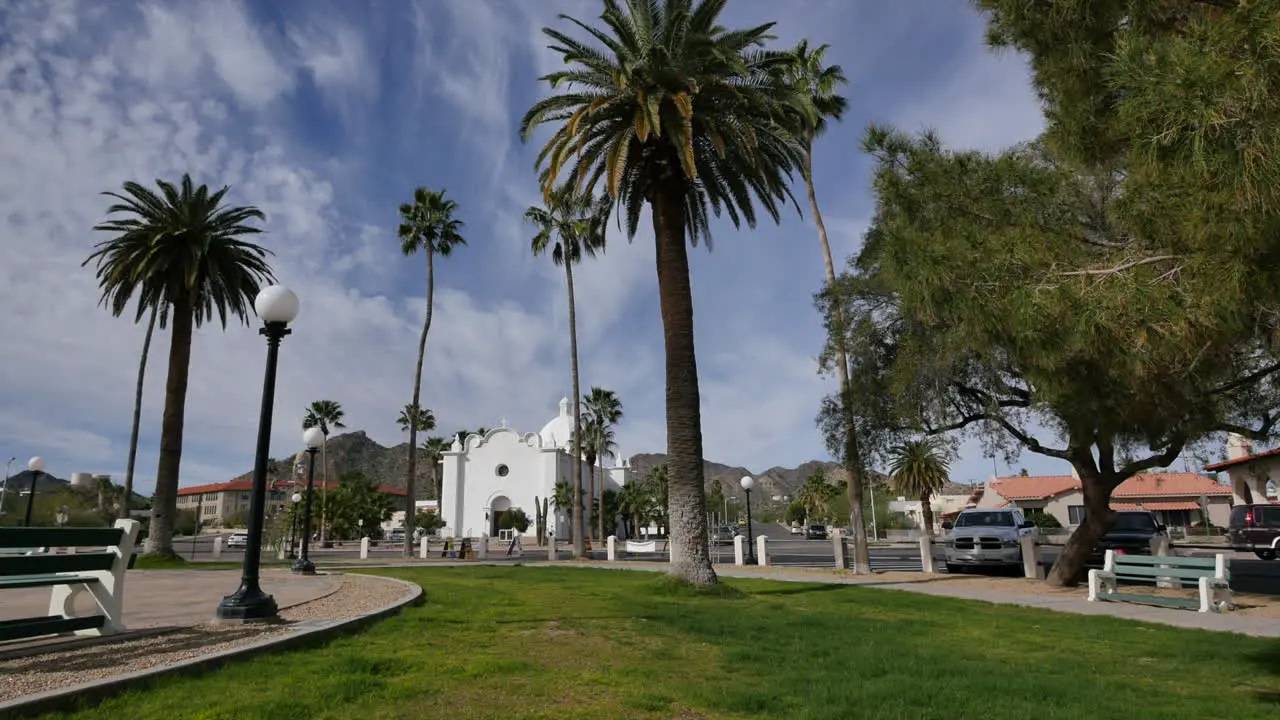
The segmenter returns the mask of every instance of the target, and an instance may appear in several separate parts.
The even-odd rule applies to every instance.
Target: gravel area
[[[340,584],[336,591],[326,596],[280,610],[281,623],[245,625],[198,625],[135,637],[107,638],[89,645],[0,660],[0,701],[6,700],[126,673],[149,669],[257,642],[264,638],[289,632],[295,624],[303,621],[344,619],[380,609],[406,596],[406,588],[397,582],[382,578],[360,575],[339,575]]]

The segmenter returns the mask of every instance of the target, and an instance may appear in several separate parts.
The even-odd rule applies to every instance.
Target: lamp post
[[[290,498],[291,504],[291,526],[289,536],[289,544],[288,553],[290,558],[295,558],[297,549],[297,521],[298,517],[297,504],[302,498],[301,494],[295,492]]]
[[[28,464],[28,469],[31,474],[30,488],[28,495],[28,500],[25,513],[24,526],[30,528],[33,509],[33,504],[36,491],[37,478],[42,474],[46,466],[43,457],[36,456],[29,459]]]
[[[281,285],[265,287],[255,298],[255,311],[264,324],[259,333],[267,338],[267,355],[253,475],[247,545],[243,562],[241,584],[233,594],[224,597],[216,611],[216,618],[225,621],[247,621],[273,619],[277,613],[277,604],[272,596],[263,592],[260,586],[259,576],[266,496],[267,466],[270,449],[270,440],[279,346],[283,338],[291,332],[287,325],[297,317],[300,307],[296,294]]]
[[[11,476],[10,467],[17,457],[12,457],[7,460],[4,482],[3,486],[0,489],[0,516],[3,516],[4,501],[8,491],[8,481]]]
[[[64,504],[60,506],[55,516],[55,520],[56,526],[60,528],[65,526],[69,519],[68,506]]]
[[[314,565],[309,558],[309,546],[311,531],[311,515],[315,461],[316,454],[324,440],[323,432],[317,426],[304,430],[303,439],[308,457],[307,481],[305,493],[301,554],[292,567],[293,572],[308,575],[315,575]]]
[[[752,534],[751,503],[750,498],[755,482],[753,478],[749,476],[745,476],[740,480],[740,484],[746,494],[747,524],[747,546],[748,554],[747,563],[752,565],[756,564]]]

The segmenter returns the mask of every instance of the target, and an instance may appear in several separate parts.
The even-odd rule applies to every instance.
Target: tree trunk
[[[403,544],[403,555],[407,557],[413,555],[413,546],[410,529],[415,526],[416,479],[417,439],[418,426],[421,414],[420,399],[422,370],[427,339],[432,320],[434,283],[433,250],[428,243],[425,251],[427,274],[427,296],[426,313],[423,327],[420,337],[411,406],[418,415],[412,418],[409,424],[408,464],[406,484],[406,500],[404,520],[405,536]]]
[[[180,297],[171,304],[171,342],[155,491],[151,512],[150,537],[154,554],[162,556],[176,557],[173,547],[174,524],[177,512],[176,500],[180,473],[185,413],[193,329],[193,308],[189,298]]]
[[[920,498],[922,510],[922,525],[925,536],[933,537],[934,517],[931,505],[931,493],[921,493]]]
[[[587,521],[588,530],[587,535],[588,538],[598,540],[595,534],[595,529],[590,521],[590,515],[594,512],[597,487],[596,483],[595,462],[595,457],[589,454],[586,459],[588,463],[589,491],[587,498],[587,505],[589,509],[585,514]]]
[[[135,393],[135,403],[132,421],[130,441],[124,485],[124,496],[120,506],[118,517],[122,519],[129,519],[133,492],[133,484],[140,430],[140,422],[144,390],[145,373],[149,357],[149,352],[158,316],[159,304],[153,307],[145,335],[138,372]]]
[[[576,327],[576,306],[572,267],[572,258],[566,254],[564,259],[565,263],[568,303],[573,403],[573,434],[571,476],[572,498],[570,505],[570,530],[573,558],[582,558],[585,553],[585,532],[586,526],[582,501],[581,444],[580,379]]]
[[[857,573],[871,573],[870,559],[865,520],[863,513],[864,475],[859,444],[856,435],[856,421],[850,404],[851,388],[847,352],[845,346],[843,315],[838,305],[832,305],[836,316],[836,366],[845,434],[845,452],[844,462],[847,479],[847,489],[850,507],[849,520],[855,543],[853,570]],[[825,225],[817,201],[812,172],[812,138],[806,138],[803,174],[811,209],[818,232],[825,267],[827,287],[833,291],[836,281],[835,266]]]
[[[682,184],[668,180],[655,188],[652,199],[652,220],[654,225],[656,260],[666,359],[666,403],[668,488],[667,497],[670,517],[671,573],[698,587],[717,583],[707,544],[705,494],[699,387],[697,374],[690,275],[685,234],[684,191]]]
[[[1085,565],[1098,542],[1110,528],[1115,518],[1109,506],[1111,492],[1123,479],[1105,478],[1093,468],[1077,469],[1081,479],[1085,512],[1084,522],[1073,532],[1046,579],[1048,585],[1059,587],[1075,587],[1085,578]]]
[[[323,483],[321,499],[320,539],[322,543],[327,537],[327,522],[328,518],[327,509],[327,489],[330,481],[329,468],[327,460],[327,431],[322,433],[322,446],[321,450],[322,458],[322,473]]]
[[[603,460],[603,452],[598,450],[597,459],[599,466],[599,495],[597,500],[598,506],[598,526],[599,538],[603,542],[606,537],[605,532],[605,522],[604,513],[603,494],[605,490],[605,480]]]

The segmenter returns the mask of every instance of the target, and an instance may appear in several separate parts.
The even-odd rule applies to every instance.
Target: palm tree
[[[549,197],[564,175],[573,187],[591,189],[603,183],[633,238],[646,205],[651,208],[666,356],[666,398],[673,574],[697,585],[716,583],[707,544],[701,422],[687,243],[710,239],[709,212],[726,212],[734,223],[755,226],[757,203],[777,222],[781,204],[793,201],[788,182],[791,171],[801,166],[802,153],[783,122],[785,107],[800,104],[791,88],[780,81],[776,70],[786,61],[784,54],[759,50],[769,38],[770,24],[743,30],[728,30],[718,23],[727,0],[628,0],[624,8],[615,0],[606,0],[601,18],[606,28],[594,28],[566,15],[560,17],[594,37],[603,47],[589,45],[553,28],[543,29],[567,67],[544,77],[552,89],[569,87],[538,102],[522,117],[521,134],[527,141],[543,123],[561,123],[537,158],[544,195]]]
[[[421,407],[414,404],[406,404],[402,410],[397,420],[402,432],[410,433],[410,458],[415,458],[419,450],[413,443],[417,434],[431,431],[436,428],[436,418],[430,409]],[[416,509],[415,483],[410,481],[407,485],[407,508]],[[413,513],[406,509],[404,528],[416,527]],[[410,533],[406,533],[405,554],[409,555],[412,551]],[[411,460],[410,467],[414,469],[414,476],[416,480],[416,463]]]
[[[926,535],[932,535],[933,523],[931,499],[949,480],[949,465],[941,447],[935,439],[927,438],[903,443],[890,449],[889,480],[895,490],[904,496],[918,498],[922,506],[922,525]]]
[[[451,443],[446,437],[434,436],[429,438],[423,443],[422,449],[432,464],[432,472],[436,487],[436,501],[442,503],[442,466],[443,453],[450,449]],[[443,510],[442,504],[439,507]]]
[[[316,400],[305,411],[303,422],[303,430],[315,427],[322,431],[322,480],[320,538],[322,543],[327,536],[327,500],[329,481],[329,465],[327,461],[327,439],[332,429],[345,429],[343,422],[345,412],[340,403],[332,400]]]
[[[593,385],[589,395],[582,398],[588,412],[592,435],[590,442],[599,466],[600,488],[604,488],[604,457],[617,450],[613,428],[623,417],[622,405],[615,392]],[[598,529],[600,539],[604,538],[604,515],[603,510],[604,496],[602,491],[599,496]]]
[[[154,308],[167,309],[171,338],[160,446],[150,529],[154,553],[173,557],[172,538],[181,461],[187,390],[193,330],[216,318],[225,329],[229,315],[247,325],[254,299],[263,285],[274,281],[267,250],[242,238],[262,232],[248,222],[265,220],[264,214],[254,206],[223,206],[228,186],[212,193],[206,185],[195,186],[189,175],[184,175],[179,186],[157,179],[158,193],[132,181],[123,184],[123,193],[103,193],[119,201],[107,208],[108,215],[121,214],[94,227],[96,231],[112,233],[113,237],[98,243],[83,264],[96,263],[96,274],[102,293],[101,301],[118,317],[137,296],[137,319]]]
[[[829,483],[824,473],[819,471],[807,476],[797,494],[797,499],[805,509],[806,514],[812,518],[821,518],[826,520],[831,501],[839,491],[837,487]]]
[[[824,65],[828,44],[811,49],[806,39],[800,42],[789,54],[789,61],[780,68],[782,80],[807,101],[790,115],[791,126],[803,150],[803,164],[801,169],[824,260],[827,289],[833,289],[836,279],[835,267],[826,228],[817,200],[813,176],[813,148],[815,140],[828,130],[829,120],[840,121],[848,106],[847,100],[838,91],[848,83],[840,65]],[[845,443],[844,462],[847,476],[851,529],[855,538],[854,566],[855,572],[870,572],[870,560],[865,521],[862,513],[865,476],[852,408],[847,401],[851,394],[850,376],[847,351],[843,342],[842,317],[837,316],[834,335],[837,339],[835,358],[837,377],[842,402]]]
[[[401,222],[398,229],[402,252],[406,257],[422,251],[426,258],[426,313],[419,343],[411,406],[420,407],[422,369],[427,339],[432,321],[434,290],[434,259],[437,254],[446,258],[456,248],[466,244],[460,233],[464,223],[453,216],[459,207],[456,202],[446,199],[444,190],[437,191],[419,187],[414,191],[412,204],[400,204],[399,211]],[[406,486],[405,528],[414,526],[416,464],[418,424],[411,423],[409,427],[409,451]],[[407,557],[413,551],[411,533],[405,533],[404,553]]]
[[[585,256],[593,257],[605,244],[604,220],[609,212],[608,197],[593,201],[590,193],[579,193],[567,186],[552,190],[545,208],[529,207],[524,218],[538,229],[530,244],[535,257],[549,251],[554,264],[565,268],[568,304],[573,405],[573,431],[575,438],[581,434],[580,383],[576,325],[576,309],[572,267]],[[585,553],[583,512],[581,508],[574,508],[571,521],[574,557],[580,557]],[[581,463],[576,461],[571,466],[572,483],[580,498],[582,489]]]
[[[130,518],[137,450],[139,441],[141,416],[145,378],[151,344],[158,319],[164,325],[164,319],[160,319],[161,312],[165,311],[167,320],[167,308],[163,306],[153,306],[150,310],[150,316],[145,334],[135,389],[135,402],[132,420],[130,442],[127,460],[123,497],[118,513],[119,518],[126,519]]]

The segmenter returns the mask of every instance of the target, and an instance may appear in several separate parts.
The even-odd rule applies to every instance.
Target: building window
[[[1084,523],[1085,513],[1085,507],[1082,505],[1074,505],[1068,507],[1068,512],[1069,524],[1074,525],[1078,525]]]
[[[499,464],[496,468],[496,473],[498,477],[506,477],[509,473],[509,467],[505,464]]]

